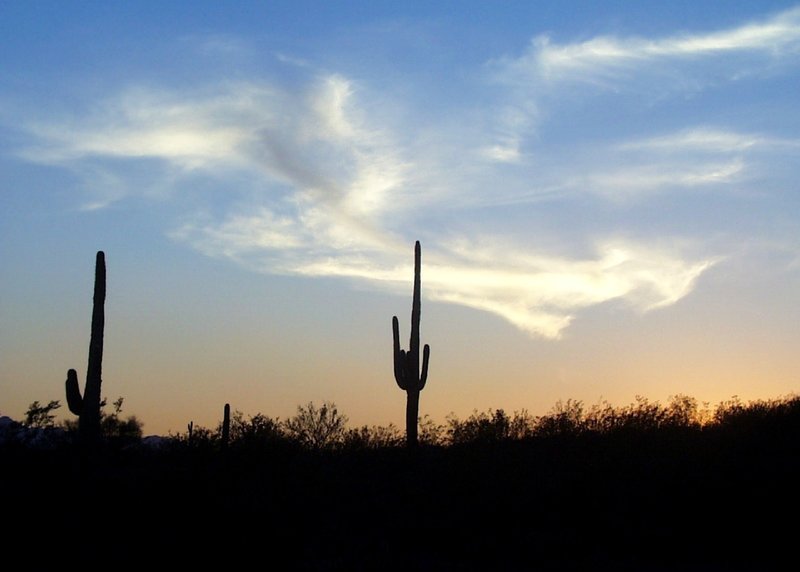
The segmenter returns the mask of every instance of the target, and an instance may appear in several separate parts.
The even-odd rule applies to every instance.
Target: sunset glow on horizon
[[[796,103],[800,73],[800,4],[790,2],[602,3],[325,3],[309,2],[165,3],[106,4],[11,1],[0,5],[0,64],[0,393],[0,414],[20,420],[31,401],[61,400],[59,419],[70,418],[63,391],[69,367],[85,379],[95,252],[105,251],[108,277],[102,390],[109,401],[124,396],[123,415],[137,415],[147,435],[184,432],[188,422],[215,428],[225,403],[244,414],[288,418],[300,404],[332,400],[354,425],[403,425],[405,397],[393,380],[391,318],[397,315],[404,345],[409,335],[415,240],[422,246],[422,342],[431,345],[429,380],[420,398],[420,413],[439,421],[493,408],[544,414],[560,399],[626,405],[639,396],[662,403],[679,394],[713,405],[734,396],[746,400],[778,398],[800,391],[800,112]]]

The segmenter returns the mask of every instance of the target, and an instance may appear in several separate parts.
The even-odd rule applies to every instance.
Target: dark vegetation
[[[351,428],[333,403],[299,407],[295,416],[285,420],[230,412],[228,445],[224,446],[222,422],[214,429],[196,426],[153,443],[131,435],[110,434],[92,457],[81,455],[69,432],[45,450],[7,439],[0,447],[4,520],[20,528],[4,533],[9,550],[31,534],[65,550],[91,537],[98,553],[164,554],[195,562],[214,557],[252,559],[280,569],[545,570],[769,570],[796,554],[800,461],[800,397],[743,403],[734,399],[712,408],[699,406],[692,398],[677,396],[664,405],[641,399],[624,408],[603,404],[587,407],[577,400],[560,403],[544,416],[489,410],[439,424],[423,418],[418,448],[406,448],[403,432],[393,426]]]
[[[68,374],[67,399],[78,419],[56,425],[57,401],[31,404],[21,424],[0,417],[0,499],[4,561],[37,569],[54,564],[87,567],[235,565],[278,570],[699,570],[706,571],[794,569],[800,496],[800,396],[744,403],[734,398],[712,408],[686,396],[675,396],[665,405],[642,398],[628,406],[561,401],[543,416],[489,409],[462,420],[452,415],[442,424],[418,415],[418,395],[425,382],[429,349],[424,348],[422,370],[419,364],[419,248],[417,244],[411,342],[408,352],[399,349],[397,318],[393,320],[395,379],[408,396],[405,433],[393,425],[351,428],[334,403],[309,403],[285,420],[258,414],[249,417],[225,404],[218,427],[206,428],[189,421],[185,433],[144,439],[137,417],[122,418],[122,397],[109,413],[99,393],[102,332],[97,271],[89,364],[85,393],[80,397],[74,370]]]

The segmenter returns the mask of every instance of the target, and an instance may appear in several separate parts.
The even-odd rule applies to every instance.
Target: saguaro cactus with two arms
[[[399,323],[396,315],[392,319],[393,335],[394,375],[399,387],[407,393],[406,421],[406,438],[407,446],[411,448],[416,447],[418,443],[419,394],[426,384],[430,351],[429,345],[425,344],[423,351],[422,365],[420,370],[420,335],[419,331],[421,312],[420,292],[421,288],[420,272],[421,268],[421,249],[419,241],[416,241],[415,250],[414,283],[412,306],[410,344],[408,351],[401,349],[399,337]]]
[[[103,343],[104,331],[104,305],[106,293],[106,269],[104,252],[98,251],[96,257],[94,291],[88,364],[85,387],[83,396],[81,395],[76,371],[72,368],[68,371],[66,383],[66,396],[69,410],[79,417],[79,436],[82,442],[88,443],[99,440],[100,434],[100,419]]]

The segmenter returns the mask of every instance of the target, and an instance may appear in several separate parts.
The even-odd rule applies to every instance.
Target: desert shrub
[[[721,402],[714,411],[711,422],[718,428],[747,430],[757,427],[765,427],[783,425],[787,422],[800,423],[800,396],[791,396],[767,400],[759,400],[743,403],[737,395],[729,400]]]
[[[113,441],[119,444],[129,444],[141,439],[143,430],[143,424],[137,417],[132,415],[125,418],[121,418],[122,408],[124,397],[120,397],[112,403],[113,408],[113,412],[109,413],[105,409],[107,405],[107,399],[103,398],[100,404],[100,422],[101,434],[105,439]],[[61,425],[64,429],[73,434],[77,433],[78,427],[78,418],[64,420]]]
[[[231,415],[230,432],[231,446],[249,448],[269,446],[288,440],[280,420],[271,418],[260,413],[246,418],[242,412],[237,410]]]
[[[141,439],[143,424],[134,416],[129,416],[123,419],[121,417],[123,401],[123,397],[120,397],[113,402],[113,413],[106,413],[103,408],[106,404],[106,400],[101,401],[101,434],[108,438],[128,442]]]
[[[51,428],[55,426],[55,416],[54,411],[61,407],[59,400],[51,400],[48,404],[42,405],[37,401],[32,402],[29,406],[25,414],[25,418],[24,425],[30,428]]]
[[[344,445],[350,449],[373,449],[390,448],[402,446],[405,441],[404,435],[396,425],[390,424],[387,426],[370,426],[364,425],[360,427],[348,429],[344,437]]]
[[[298,406],[296,415],[283,423],[283,428],[287,436],[302,446],[312,449],[328,449],[335,448],[343,443],[346,433],[347,416],[339,413],[335,403],[325,401],[319,408],[311,401],[305,406]]]
[[[508,432],[508,438],[514,440],[519,440],[531,438],[535,433],[536,418],[530,414],[526,409],[519,411],[515,411],[509,421]]]
[[[542,437],[565,436],[574,436],[585,432],[587,428],[583,402],[570,399],[566,401],[558,401],[549,413],[536,419],[533,431],[534,436]]]
[[[440,446],[446,444],[446,433],[445,426],[438,423],[427,414],[419,418],[418,423],[418,441],[420,445],[427,446]]]
[[[707,406],[700,408],[696,399],[681,394],[670,397],[668,404],[664,406],[657,402],[652,402],[641,396],[636,396],[635,403],[626,406],[616,407],[605,401],[593,406],[587,411],[582,420],[583,429],[588,432],[604,434],[614,432],[646,432],[660,429],[673,428],[700,428],[705,424],[708,418]]]
[[[220,437],[220,431],[192,423],[192,429],[191,434],[187,433],[175,435],[171,435],[175,445],[179,445],[182,448],[210,451],[218,448]]]
[[[231,438],[240,440],[245,439],[256,439],[260,440],[281,437],[283,434],[283,430],[279,420],[271,418],[260,413],[250,417],[246,421],[241,413],[237,411],[232,421],[231,434]]]
[[[481,442],[486,443],[501,441],[509,438],[510,434],[511,420],[503,409],[489,410],[485,412],[474,411],[468,418],[462,421],[452,415],[447,418],[447,434],[450,443],[455,445],[460,444]]]

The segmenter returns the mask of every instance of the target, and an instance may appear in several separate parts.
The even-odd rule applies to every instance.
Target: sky
[[[442,2],[71,2],[6,0],[0,7],[0,415],[21,419],[30,403],[60,400],[59,419],[68,419],[63,388],[67,369],[76,368],[83,387],[88,353],[95,253],[105,251],[108,276],[102,394],[142,421],[145,434],[180,433],[188,424],[216,427],[226,402],[245,415],[292,416],[299,405],[331,401],[356,425],[404,425],[405,396],[393,379],[391,318],[399,316],[402,345],[408,347],[415,240],[422,246],[422,342],[431,346],[429,375],[419,410],[438,422],[490,409],[546,414],[561,399],[626,406],[639,396],[662,403],[682,394],[712,406],[735,396],[744,401],[785,397],[800,390],[800,4],[776,1]]]

